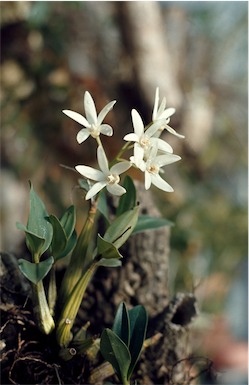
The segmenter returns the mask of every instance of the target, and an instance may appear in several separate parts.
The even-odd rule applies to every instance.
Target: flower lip
[[[118,174],[111,174],[107,176],[107,180],[108,184],[112,185],[115,184],[119,183],[120,182],[120,178]]]

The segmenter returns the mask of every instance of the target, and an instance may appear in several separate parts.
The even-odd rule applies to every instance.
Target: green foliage
[[[98,257],[100,256],[107,259],[113,259],[111,258],[117,259],[122,258],[122,256],[119,252],[117,248],[111,243],[107,241],[98,234],[97,245],[97,251]]]
[[[100,350],[103,356],[113,367],[120,380],[123,384],[128,384],[140,355],[141,353],[146,333],[148,319],[146,311],[144,307],[140,305],[136,306],[128,311],[125,304],[121,303],[117,311],[112,330],[108,329],[104,330],[101,336],[100,346]]]
[[[166,219],[158,217],[153,217],[146,215],[139,215],[137,223],[133,231],[133,235],[135,233],[139,233],[144,231],[149,230],[160,228],[166,226],[173,226],[173,222],[170,221]]]
[[[25,226],[20,223],[16,222],[18,223],[16,225],[18,229],[24,231],[26,235],[26,244],[28,248],[32,255],[33,256],[37,256],[37,261],[38,261],[43,249],[45,241],[45,239],[35,234],[28,230]]]
[[[53,234],[53,230],[51,225],[48,220],[48,214],[44,204],[34,190],[32,185],[30,181],[30,208],[27,226],[26,227],[17,222],[17,227],[22,230],[26,232],[26,240],[27,246],[33,256],[35,255],[38,259],[49,247],[51,243]]]
[[[127,211],[122,214],[114,220],[108,228],[104,235],[104,239],[114,244],[117,249],[119,248],[125,243],[132,233],[133,229],[134,229],[138,219],[138,214],[139,208],[138,206],[133,209]]]
[[[56,261],[68,255],[75,245],[76,243],[77,237],[76,233],[74,229],[76,221],[76,212],[74,206],[70,206],[65,212],[60,221],[56,216],[52,215],[49,216],[49,220],[52,225],[53,229],[53,236],[51,246],[51,253],[54,257]]]
[[[118,335],[127,346],[129,346],[130,340],[130,325],[128,312],[125,303],[122,302],[119,306],[115,317],[112,329],[113,332]]]
[[[119,378],[119,379],[124,385],[128,383],[128,373],[130,365],[131,360],[131,356],[129,350],[127,346],[118,335],[116,335],[113,331],[109,329],[105,329],[101,335],[100,348],[102,354],[106,361],[110,362]]]
[[[52,256],[41,262],[37,263],[33,263],[28,261],[24,259],[19,259],[18,262],[19,267],[21,271],[27,279],[29,279],[32,283],[36,284],[42,280],[47,274],[50,270],[54,262],[54,258]]]
[[[53,228],[53,236],[51,244],[51,252],[55,259],[57,259],[57,258],[65,248],[67,243],[67,238],[64,229],[61,224],[57,217],[53,215],[49,215],[49,220]]]
[[[124,180],[123,186],[126,190],[125,194],[121,196],[117,209],[116,214],[118,216],[129,210],[134,208],[136,205],[136,190],[135,186],[131,177],[127,175]]]
[[[76,211],[74,206],[72,205],[66,210],[61,219],[60,222],[65,232],[68,241],[70,239],[74,231],[75,226],[76,222]]]
[[[109,224],[109,218],[108,207],[106,198],[106,194],[105,191],[103,191],[99,194],[98,205],[97,207],[99,211],[104,217],[107,221]]]
[[[141,353],[146,332],[148,320],[146,311],[144,307],[140,305],[138,305],[128,311],[129,318],[130,322],[130,341],[129,348],[131,355],[131,362],[128,373],[128,378],[130,378],[137,362]]]

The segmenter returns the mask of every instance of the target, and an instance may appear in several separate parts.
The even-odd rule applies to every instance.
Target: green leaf
[[[77,234],[75,230],[74,230],[70,238],[67,242],[67,244],[63,251],[57,255],[55,259],[56,261],[65,257],[70,253],[76,244],[77,240]]]
[[[117,249],[118,249],[124,244],[131,234],[137,222],[138,216],[138,212],[139,208],[138,206],[133,209],[127,211],[114,220],[108,228],[105,234],[104,235],[104,239],[114,244]]]
[[[120,267],[122,264],[120,260],[116,258],[114,259],[109,259],[104,258],[100,259],[97,263],[96,262],[97,266],[110,267]]]
[[[135,186],[131,177],[127,175],[124,180],[123,186],[126,190],[126,193],[122,195],[119,201],[119,203],[116,214],[118,216],[122,214],[126,211],[130,209],[133,209],[136,205],[136,190]]]
[[[32,255],[36,255],[40,256],[42,252],[43,246],[45,242],[45,239],[38,236],[30,231],[22,224],[18,222],[16,223],[16,227],[20,230],[24,231],[26,235],[26,243],[28,248]]]
[[[47,259],[41,262],[37,263],[33,263],[28,261],[24,259],[19,259],[18,262],[19,267],[24,276],[29,279],[32,283],[36,284],[44,278],[47,274],[51,268],[54,262],[54,258],[52,256]]]
[[[125,344],[129,347],[130,339],[130,327],[129,318],[126,306],[124,302],[122,302],[119,306],[116,314],[112,329],[113,332],[118,335]]]
[[[113,244],[107,241],[98,234],[97,243],[97,255],[100,256],[101,256],[106,259],[118,259],[122,258],[122,256],[117,249]]]
[[[172,226],[174,225],[173,222],[163,218],[153,217],[146,215],[142,215],[138,217],[138,220],[136,225],[133,231],[133,234],[136,233],[142,232],[146,230],[150,230],[155,229],[166,226]]]
[[[71,237],[75,227],[76,221],[76,211],[74,206],[72,205],[66,210],[62,217],[60,221],[61,224],[64,229],[67,239],[68,239]]]
[[[146,333],[148,318],[147,313],[144,307],[139,305],[128,311],[130,322],[130,342],[129,349],[131,356],[131,362],[128,373],[128,380],[132,374],[141,352]]]
[[[53,215],[49,215],[49,220],[52,225],[53,229],[53,236],[51,244],[51,248],[52,252],[51,252],[55,259],[56,260],[58,255],[63,252],[67,244],[67,237],[63,227],[61,223],[57,217]]]
[[[107,202],[106,197],[105,191],[102,191],[99,195],[97,208],[99,211],[104,217],[107,221],[109,224],[109,215]]]
[[[106,361],[110,362],[118,376],[120,381],[126,384],[127,382],[127,377],[130,364],[131,358],[128,348],[125,344],[113,331],[109,329],[105,329],[102,333],[100,343],[100,350],[102,354]]]
[[[50,245],[52,240],[53,232],[52,227],[48,220],[47,221],[48,214],[44,205],[44,204],[34,190],[32,185],[30,181],[30,209],[28,221],[27,226],[27,230],[32,233],[45,240],[42,248],[41,253],[42,254],[47,250]]]

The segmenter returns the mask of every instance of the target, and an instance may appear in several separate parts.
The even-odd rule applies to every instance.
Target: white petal
[[[134,130],[135,134],[139,137],[141,137],[144,133],[144,125],[141,117],[138,112],[134,109],[133,109],[131,113],[132,114],[132,118]]]
[[[159,128],[160,126],[161,128],[162,122],[161,120],[158,120],[150,126],[146,131],[146,136],[150,137],[154,135]]]
[[[157,113],[157,117],[158,119],[162,116],[161,115],[165,109],[166,105],[166,99],[165,96],[162,100],[162,101]]]
[[[167,110],[166,108],[160,116],[160,119],[167,119],[172,116],[175,112],[175,108],[167,108]]]
[[[100,125],[108,113],[113,107],[116,102],[117,101],[113,101],[109,103],[100,111],[100,112],[97,118],[97,124]]]
[[[171,153],[173,153],[173,150],[171,146],[165,141],[159,138],[151,138],[151,142],[154,143],[155,143],[156,140],[156,142],[159,150]]]
[[[107,183],[104,181],[100,181],[102,182],[97,182],[97,183],[93,185],[86,195],[85,199],[87,200],[91,198],[96,195],[99,191],[105,187]]]
[[[120,162],[111,167],[110,172],[113,173],[117,173],[119,175],[126,171],[131,167],[131,163],[128,161],[122,161],[124,162]]]
[[[126,137],[122,138],[127,141],[139,142],[137,141],[139,141],[139,137],[134,133],[131,133],[124,136]]]
[[[112,184],[114,185],[108,185],[106,186],[108,191],[112,194],[118,196],[120,196],[127,192],[126,191],[123,187],[117,184]]]
[[[158,173],[157,175],[151,174],[151,180],[152,184],[153,184],[160,189],[167,192],[172,192],[174,191],[172,187],[163,179],[162,179]]]
[[[105,179],[105,175],[100,171],[96,169],[92,168],[88,166],[80,165],[79,165],[74,168],[80,173],[80,174],[89,179],[96,181],[102,181]]]
[[[167,131],[176,136],[180,138],[185,138],[185,136],[177,133],[173,128],[167,125],[165,127]]]
[[[180,160],[181,158],[180,156],[172,154],[169,154],[165,155],[160,155],[155,158],[155,163],[160,167],[171,164]]]
[[[157,139],[155,140],[151,140],[152,145],[149,151],[148,162],[153,162],[153,160],[156,156],[158,151],[158,146]]]
[[[83,142],[88,138],[90,134],[88,130],[87,129],[83,129],[79,131],[76,137],[77,140],[79,144]]]
[[[144,151],[142,147],[137,143],[135,143],[134,146],[134,155],[135,163],[137,167],[140,167],[141,162],[143,161]]]
[[[149,172],[145,171],[145,189],[148,190],[150,188],[151,184],[151,174]]]
[[[111,173],[110,172],[108,164],[108,161],[104,150],[103,147],[99,146],[97,150],[97,157],[99,166],[101,170],[104,174],[106,176],[107,176]]]
[[[153,111],[152,116],[152,121],[155,121],[157,117],[158,106],[159,102],[159,87],[156,88],[155,98]]]
[[[113,130],[111,126],[107,124],[103,124],[98,128],[100,128],[100,132],[104,135],[111,136],[113,135]]]
[[[97,115],[94,101],[93,101],[92,97],[88,91],[86,91],[84,97],[84,105],[86,116],[87,119],[90,124],[96,124],[97,122]]]
[[[90,125],[88,121],[87,121],[85,117],[78,113],[70,110],[63,110],[62,112],[66,115],[80,124],[86,127],[90,127]]]

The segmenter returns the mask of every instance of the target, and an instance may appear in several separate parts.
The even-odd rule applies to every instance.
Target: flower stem
[[[124,152],[129,148],[130,144],[130,142],[126,142],[120,150],[116,156],[115,159],[116,160],[120,159]]]
[[[92,256],[87,253],[90,241],[91,241],[93,227],[94,223],[94,219],[96,214],[97,208],[96,202],[92,202],[88,214],[88,216],[79,236],[75,247],[72,254],[70,262],[64,275],[60,291],[59,298],[59,303],[62,308],[72,292],[75,286],[79,280],[82,276],[86,268],[91,260]]]
[[[56,334],[59,345],[63,347],[67,347],[72,338],[71,329],[74,323],[76,317],[86,289],[90,280],[92,277],[97,267],[97,262],[93,262],[90,266],[85,273],[80,279],[69,296],[68,297],[61,314],[58,325]]]

